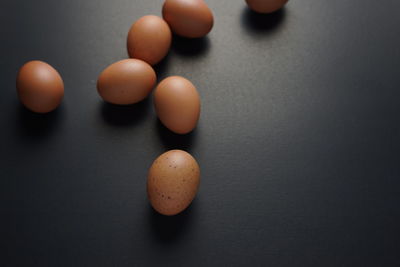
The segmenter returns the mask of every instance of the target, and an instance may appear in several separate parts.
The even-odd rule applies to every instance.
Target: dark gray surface
[[[176,39],[168,57],[157,69],[160,79],[169,75],[182,75],[193,81],[201,94],[203,107],[199,127],[193,134],[183,137],[173,135],[159,125],[150,100],[134,107],[118,108],[104,104],[97,94],[95,86],[98,74],[109,64],[126,57],[126,35],[132,22],[145,14],[160,14],[162,0],[138,1],[128,0],[102,1],[2,0],[0,6],[1,43],[0,78],[1,166],[0,170],[1,266],[123,266],[156,265],[195,266],[400,266],[400,163],[400,91],[400,1],[348,0],[292,0],[283,11],[271,16],[258,16],[248,11],[242,0],[207,1],[215,14],[215,27],[206,39],[194,41]],[[173,218],[158,216],[151,210],[146,197],[145,186],[147,169],[157,155],[171,148],[186,148],[198,159],[202,172],[201,188],[197,198],[189,210]],[[44,60],[54,66],[65,80],[65,97],[60,110],[45,116],[33,115],[20,106],[15,93],[15,78],[18,68],[25,62],[34,59]]]

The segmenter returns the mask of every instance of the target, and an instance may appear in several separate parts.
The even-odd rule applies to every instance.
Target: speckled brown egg
[[[64,95],[64,83],[59,73],[50,65],[44,62],[34,60],[36,61],[31,61],[23,65],[18,72],[16,84],[18,96],[23,105],[31,111],[39,113],[47,113],[57,108],[60,104]]]
[[[164,215],[175,215],[183,211],[191,204],[197,193],[200,181],[200,169],[198,164],[194,158],[187,152],[180,150],[171,150],[158,157],[153,163],[149,170],[147,180],[147,192],[150,203],[155,210]]]
[[[247,5],[254,11],[260,13],[271,13],[276,11],[282,8],[288,1],[289,0],[246,0]]]
[[[136,59],[126,59],[117,62],[107,67],[100,75],[98,79],[97,86],[98,92],[104,101],[114,104],[121,105],[125,105],[134,104],[146,98],[154,87],[156,82],[156,74],[152,67],[144,61]]]
[[[194,85],[188,80],[179,76],[172,76],[161,81],[154,91],[154,103],[156,112],[158,117],[165,127],[178,134],[185,134],[191,132],[196,126],[198,122],[200,114],[200,97]]]
[[[202,37],[208,34],[211,30],[213,26],[214,22],[213,14],[207,5],[203,0],[165,0],[163,7],[162,12],[164,20],[168,23],[172,31],[177,34],[184,37],[193,38],[197,38]]]
[[[127,39],[127,48],[130,57],[140,59],[152,65],[159,63],[167,54],[170,48],[172,36],[171,31],[167,23],[160,17],[152,15],[147,15],[136,21],[130,28]]]

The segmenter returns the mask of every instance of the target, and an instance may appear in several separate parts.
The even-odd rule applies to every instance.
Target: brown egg
[[[246,0],[247,3],[250,8],[251,9],[256,12],[261,13],[271,13],[276,11],[282,8],[288,1],[289,0]]]
[[[30,61],[22,66],[18,72],[16,84],[18,96],[24,106],[34,112],[41,113],[47,113],[57,108],[60,104],[64,95],[64,86],[63,81],[60,75],[53,67],[46,63],[41,61]]]
[[[195,159],[187,152],[180,150],[171,150],[158,157],[153,163],[148,172],[147,185],[147,192],[149,200],[155,210],[164,215],[175,215],[186,209],[194,199],[198,189],[200,181],[200,171],[199,166]]]
[[[162,11],[163,17],[170,27],[173,32],[184,37],[193,38],[197,38],[202,37],[208,34],[211,30],[213,26],[214,21],[212,12],[207,5],[203,0],[165,0]]]
[[[156,74],[152,67],[144,61],[136,59],[126,59],[117,62],[107,67],[100,75],[98,79],[97,86],[98,92],[105,101],[113,104],[122,105],[127,105],[136,103],[146,98],[154,87],[156,82]]]
[[[177,76],[173,76],[165,79],[159,83],[154,92],[154,103],[156,112],[159,119],[167,128],[176,133],[181,134],[185,134],[191,132],[196,127],[200,114],[200,97],[194,85],[188,80],[182,77]]]
[[[154,65],[161,61],[167,54],[170,48],[172,36],[171,31],[167,23],[161,18],[153,15],[149,15],[141,18],[132,25],[129,31],[127,41],[127,48],[130,57],[140,59],[151,65]]]

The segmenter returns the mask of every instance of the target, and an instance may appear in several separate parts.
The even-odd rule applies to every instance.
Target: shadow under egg
[[[198,129],[196,127],[192,132],[183,135],[174,133],[164,126],[159,119],[156,120],[156,124],[155,126],[157,134],[163,145],[166,150],[178,149],[190,152],[191,151],[192,151],[195,145],[197,137],[197,133]]]
[[[199,38],[185,38],[174,34],[171,49],[173,52],[179,55],[187,57],[195,57],[199,56],[204,55],[207,53],[210,48],[210,41],[208,36],[203,37]]]
[[[159,82],[165,78],[166,78],[166,74],[167,74],[169,69],[170,53],[168,53],[160,62],[153,66],[154,71],[156,72],[157,78],[157,82]]]
[[[102,102],[100,107],[101,115],[104,121],[110,125],[120,127],[125,127],[134,126],[144,121],[148,116],[150,112],[150,97],[147,97],[146,99],[138,103],[130,105],[116,105],[105,102]]]
[[[286,9],[284,8],[272,13],[268,14],[264,14],[258,13],[252,10],[246,6],[243,10],[241,21],[242,26],[252,33],[271,33],[277,30],[282,24],[286,16]]]
[[[57,108],[49,113],[41,114],[33,112],[24,107],[22,104],[17,104],[17,117],[16,130],[17,134],[22,137],[26,137],[31,138],[35,141],[42,139],[48,136],[54,132],[58,127],[60,123],[64,117],[64,107],[62,104]]]
[[[175,242],[184,236],[189,230],[195,219],[197,211],[196,206],[196,201],[194,200],[187,209],[176,215],[172,216],[167,216],[160,214],[154,210],[150,205],[148,209],[148,214],[149,224],[151,228],[151,232],[153,236],[158,242],[170,244]]]

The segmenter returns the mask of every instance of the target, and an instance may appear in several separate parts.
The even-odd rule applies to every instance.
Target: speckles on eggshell
[[[167,215],[173,215],[181,212],[192,202],[197,192],[200,180],[200,173],[198,164],[192,156],[186,152],[179,150],[173,150],[165,153],[158,157],[150,168],[147,182],[148,194],[151,204],[159,213]]]

